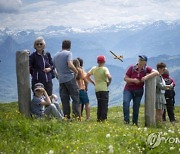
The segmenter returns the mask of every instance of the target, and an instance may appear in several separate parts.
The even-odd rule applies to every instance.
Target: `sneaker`
[[[172,121],[171,123],[174,127],[175,125],[175,121]]]
[[[65,116],[63,120],[68,122],[72,122],[72,119],[66,117]]]
[[[134,126],[137,126],[138,128],[138,124],[136,123],[131,124]]]
[[[129,124],[129,122],[128,121],[124,121],[124,124]]]
[[[90,118],[86,118],[85,122],[86,121],[90,121]]]

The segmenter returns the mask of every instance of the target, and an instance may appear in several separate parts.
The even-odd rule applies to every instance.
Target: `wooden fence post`
[[[18,99],[18,104],[20,113],[24,114],[27,117],[31,116],[30,115],[30,108],[31,96],[30,83],[29,66],[29,53],[26,51],[17,51],[16,54],[16,71],[17,81]]]
[[[152,77],[154,78],[151,78],[146,81],[145,82],[145,126],[156,126],[156,111],[155,107],[156,95],[156,77]]]

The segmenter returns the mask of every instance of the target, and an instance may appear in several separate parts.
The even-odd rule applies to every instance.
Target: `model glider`
[[[122,55],[118,56],[112,51],[109,52],[114,56],[114,59],[118,59],[123,62],[123,56]]]

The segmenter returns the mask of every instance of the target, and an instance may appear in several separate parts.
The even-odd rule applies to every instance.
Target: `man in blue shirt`
[[[63,108],[64,116],[68,119],[70,119],[70,97],[72,100],[72,110],[75,117],[80,117],[79,104],[79,92],[78,87],[76,83],[75,77],[78,73],[77,69],[74,66],[72,60],[72,52],[70,51],[71,47],[71,41],[67,40],[64,40],[62,43],[62,51],[61,51],[57,53],[56,54],[53,60],[54,64],[55,69],[56,67],[58,79],[60,84],[60,95]]]

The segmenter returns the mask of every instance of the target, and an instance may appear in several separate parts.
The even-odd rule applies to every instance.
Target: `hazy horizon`
[[[0,17],[1,23],[0,28],[4,28],[7,27],[13,29],[19,29],[23,30],[28,29],[42,29],[52,25],[55,26],[60,26],[71,27],[79,29],[84,28],[90,28],[104,25],[125,24],[129,24],[133,22],[143,22],[141,23],[152,22],[162,20],[172,22],[180,19],[180,0],[117,0],[50,0],[30,0],[0,0]]]

